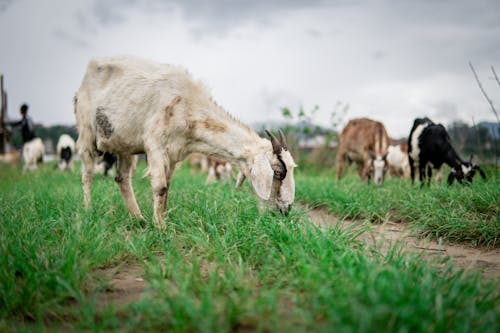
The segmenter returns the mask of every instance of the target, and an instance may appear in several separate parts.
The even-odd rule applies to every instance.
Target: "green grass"
[[[307,175],[299,174],[296,178],[296,200],[307,203],[313,207],[327,207],[329,211],[342,218],[357,219],[364,219],[376,222],[381,222],[389,220],[407,222],[418,230],[422,235],[437,238],[441,238],[455,242],[464,242],[474,246],[480,245],[491,247],[500,247],[500,178],[496,175],[490,175],[488,180],[484,181],[477,177],[475,182],[467,186],[439,184],[434,184],[421,188],[416,184],[412,186],[410,182],[402,179],[387,179],[381,187],[361,182],[357,175],[350,174],[337,183],[333,174]]]
[[[385,256],[354,240],[354,233],[333,228],[323,232],[312,225],[303,211],[295,208],[287,218],[271,212],[259,213],[256,200],[247,186],[238,192],[229,185],[204,185],[204,177],[182,169],[175,173],[170,193],[166,230],[158,231],[149,223],[143,227],[127,215],[117,187],[110,178],[98,177],[94,183],[92,208],[85,211],[79,174],[63,174],[46,165],[39,173],[23,174],[16,169],[0,167],[0,331],[31,331],[56,330],[63,326],[75,331],[93,330],[201,332],[258,331],[296,332],[307,331],[365,332],[498,331],[499,302],[497,282],[486,282],[478,275],[452,269],[451,263],[437,266],[392,247]],[[390,207],[377,211],[377,199],[369,196],[385,191],[394,201],[398,194],[389,194],[392,185],[379,189],[364,190],[353,181],[348,181],[342,191],[328,188],[328,178],[299,175],[297,183],[297,199],[341,209],[344,215],[379,219],[392,211]],[[144,267],[147,291],[142,299],[122,307],[102,306],[99,295],[107,289],[108,281],[100,273],[103,268],[122,265],[128,262],[138,262]],[[140,171],[133,181],[139,204],[148,220],[152,217],[152,195],[147,179],[141,178]],[[373,208],[363,207],[363,201],[351,207],[348,203],[357,196],[355,191],[366,192],[363,197]],[[434,190],[442,201],[452,196],[432,189],[423,194],[409,188],[413,195],[431,195]],[[481,207],[491,209],[486,201]],[[320,202],[321,194],[328,197]]]

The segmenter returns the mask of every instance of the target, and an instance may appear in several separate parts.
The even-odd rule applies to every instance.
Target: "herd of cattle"
[[[246,178],[262,202],[286,215],[294,201],[295,187],[293,172],[296,165],[289,151],[284,134],[279,130],[279,138],[267,131],[265,139],[226,112],[215,102],[202,84],[195,81],[185,69],[132,57],[94,58],[89,64],[81,86],[74,98],[75,113],[79,138],[76,144],[70,136],[62,135],[57,145],[58,167],[62,170],[73,170],[73,161],[77,148],[82,164],[82,178],[85,206],[90,204],[93,175],[97,172],[107,173],[113,164],[117,164],[115,178],[130,214],[143,219],[132,188],[131,175],[135,172],[136,154],[146,154],[148,167],[147,171],[154,194],[154,222],[157,227],[163,227],[170,180],[177,163],[190,156],[191,165],[199,164],[208,174],[207,182],[218,180],[227,181],[233,178],[233,166],[238,169],[237,188]],[[347,165],[355,162],[361,180],[368,182],[372,180],[378,185],[382,185],[387,169],[396,175],[410,177],[413,183],[417,170],[422,184],[430,181],[433,169],[440,169],[444,163],[450,166],[449,185],[456,179],[460,184],[465,180],[471,182],[477,171],[485,179],[485,174],[478,165],[462,160],[451,145],[449,136],[443,126],[425,118],[415,119],[407,144],[392,146],[384,124],[365,118],[351,119],[340,134],[336,162],[337,180],[341,178]],[[24,170],[34,170],[44,154],[44,147],[41,139],[34,139],[23,147]],[[13,157],[1,156],[4,161]]]

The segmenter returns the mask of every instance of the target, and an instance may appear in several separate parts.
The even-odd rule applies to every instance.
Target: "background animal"
[[[366,118],[357,118],[349,121],[340,135],[336,166],[337,179],[340,180],[346,164],[348,165],[353,162],[357,164],[358,174],[363,181],[368,181],[372,178],[377,185],[382,185],[387,168],[386,159],[389,138],[383,123]]]
[[[424,128],[429,125],[434,124],[427,116],[423,118],[416,118],[410,132],[408,139],[408,151],[410,170],[411,182],[414,183],[415,175],[415,171],[419,171],[419,155],[420,151],[419,144],[419,138]]]
[[[0,155],[0,163],[1,163],[12,165],[18,165],[21,159],[21,153],[17,150],[13,149],[8,152],[4,154]]]
[[[400,144],[396,145],[391,145],[388,147],[386,160],[388,164],[390,172],[393,176],[402,177],[406,179],[410,178],[410,170],[408,152],[408,148],[407,144]]]
[[[217,181],[223,182],[223,183],[227,182],[233,178],[232,169],[231,164],[221,159],[209,156],[208,159],[209,168],[208,169],[208,175],[205,183],[211,183]]]
[[[56,148],[58,159],[58,163],[57,165],[60,170],[68,170],[73,171],[74,167],[73,162],[75,150],[75,142],[72,137],[66,134],[62,134],[59,139]]]
[[[236,164],[249,180],[257,196],[271,206],[287,214],[294,199],[295,189],[293,171],[295,164],[285,142],[268,133],[269,139],[260,138],[253,130],[235,119],[216,104],[203,86],[193,80],[186,70],[173,66],[160,64],[134,57],[97,58],[90,61],[82,83],[75,97],[75,111],[79,135],[77,146],[82,162],[82,177],[85,205],[89,204],[93,178],[94,164],[98,150],[118,155],[118,167],[116,179],[128,210],[133,215],[143,219],[135,198],[130,179],[133,154],[146,153],[148,162],[148,171],[154,195],[154,222],[157,227],[163,227],[170,180],[176,163],[183,160],[190,153],[196,152],[215,156]]]
[[[103,174],[107,176],[114,165],[116,165],[117,160],[116,156],[110,153],[106,152],[104,152],[96,159],[94,168],[94,172],[97,173]]]
[[[434,123],[427,118],[415,120],[414,125],[410,134],[412,147],[412,151],[409,155],[414,164],[418,165],[419,177],[422,186],[426,180],[429,184],[432,176],[432,169],[440,169],[443,164],[447,164],[451,169],[448,179],[448,184],[452,184],[456,180],[461,184],[464,180],[471,183],[476,172],[479,172],[482,178],[485,179],[486,175],[478,165],[472,163],[472,158],[467,162],[462,160],[451,144],[449,135],[443,125]]]
[[[23,171],[30,170],[36,170],[38,167],[38,163],[42,163],[45,152],[44,144],[40,138],[35,138],[30,141],[24,144],[22,153],[24,162]]]

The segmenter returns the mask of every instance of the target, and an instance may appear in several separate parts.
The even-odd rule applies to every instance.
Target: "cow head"
[[[280,131],[280,137],[279,141],[273,134],[266,130],[266,132],[272,144],[272,151],[256,155],[251,167],[249,180],[257,196],[267,204],[273,208],[279,210],[282,214],[287,215],[294,200],[295,191],[295,187],[293,171],[296,165],[288,149],[284,134]]]

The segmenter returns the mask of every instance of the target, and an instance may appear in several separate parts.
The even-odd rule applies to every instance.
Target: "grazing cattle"
[[[38,167],[38,163],[43,162],[43,158],[45,151],[44,144],[40,138],[35,138],[30,141],[24,144],[22,153],[24,161],[24,165],[23,169],[24,171],[31,170],[36,170]]]
[[[472,163],[472,155],[469,162],[463,161],[459,156],[451,145],[450,138],[445,128],[440,124],[436,124],[427,118],[420,118],[415,120],[414,124],[411,131],[409,142],[411,146],[411,151],[409,151],[410,163],[411,169],[418,165],[419,177],[422,186],[427,179],[429,185],[432,175],[432,168],[440,169],[443,164],[449,165],[451,169],[448,179],[449,186],[456,180],[461,184],[464,180],[471,183],[476,172],[479,172],[482,178],[486,178],[485,174],[481,168],[477,165]],[[412,170],[412,182],[414,175],[414,170]]]
[[[81,86],[75,97],[75,110],[79,135],[77,146],[82,162],[82,178],[85,204],[89,205],[93,175],[93,166],[98,150],[115,154],[119,158],[116,178],[129,213],[143,220],[132,189],[130,175],[133,154],[143,153],[147,155],[148,171],[154,195],[154,222],[157,227],[163,227],[170,180],[176,164],[191,153],[196,152],[215,156],[236,164],[248,179],[258,197],[284,214],[288,213],[294,198],[295,189],[293,173],[295,164],[282,135],[280,140],[267,132],[269,139],[260,138],[254,131],[231,116],[216,104],[202,84],[194,81],[186,70],[175,66],[160,64],[132,57],[97,58],[90,61]]]
[[[75,151],[75,143],[72,137],[66,134],[62,134],[59,139],[56,148],[58,158],[58,162],[57,167],[61,170],[67,170],[74,171],[73,159]]]
[[[406,179],[410,177],[410,169],[408,155],[408,148],[407,144],[400,144],[398,145],[390,145],[388,148],[387,158],[386,158],[390,171],[393,176],[399,177],[403,177]]]
[[[353,162],[357,163],[358,173],[362,180],[369,181],[372,177],[377,185],[382,185],[387,168],[386,159],[389,138],[383,123],[365,118],[351,119],[340,135],[337,156],[337,165],[336,169],[338,181],[342,177],[342,173],[345,167],[346,162],[349,164]]]
[[[231,164],[221,159],[210,156],[208,159],[209,166],[208,171],[208,175],[206,183],[211,183],[217,181],[223,182],[227,182],[232,179],[233,175],[232,174],[232,168]]]

